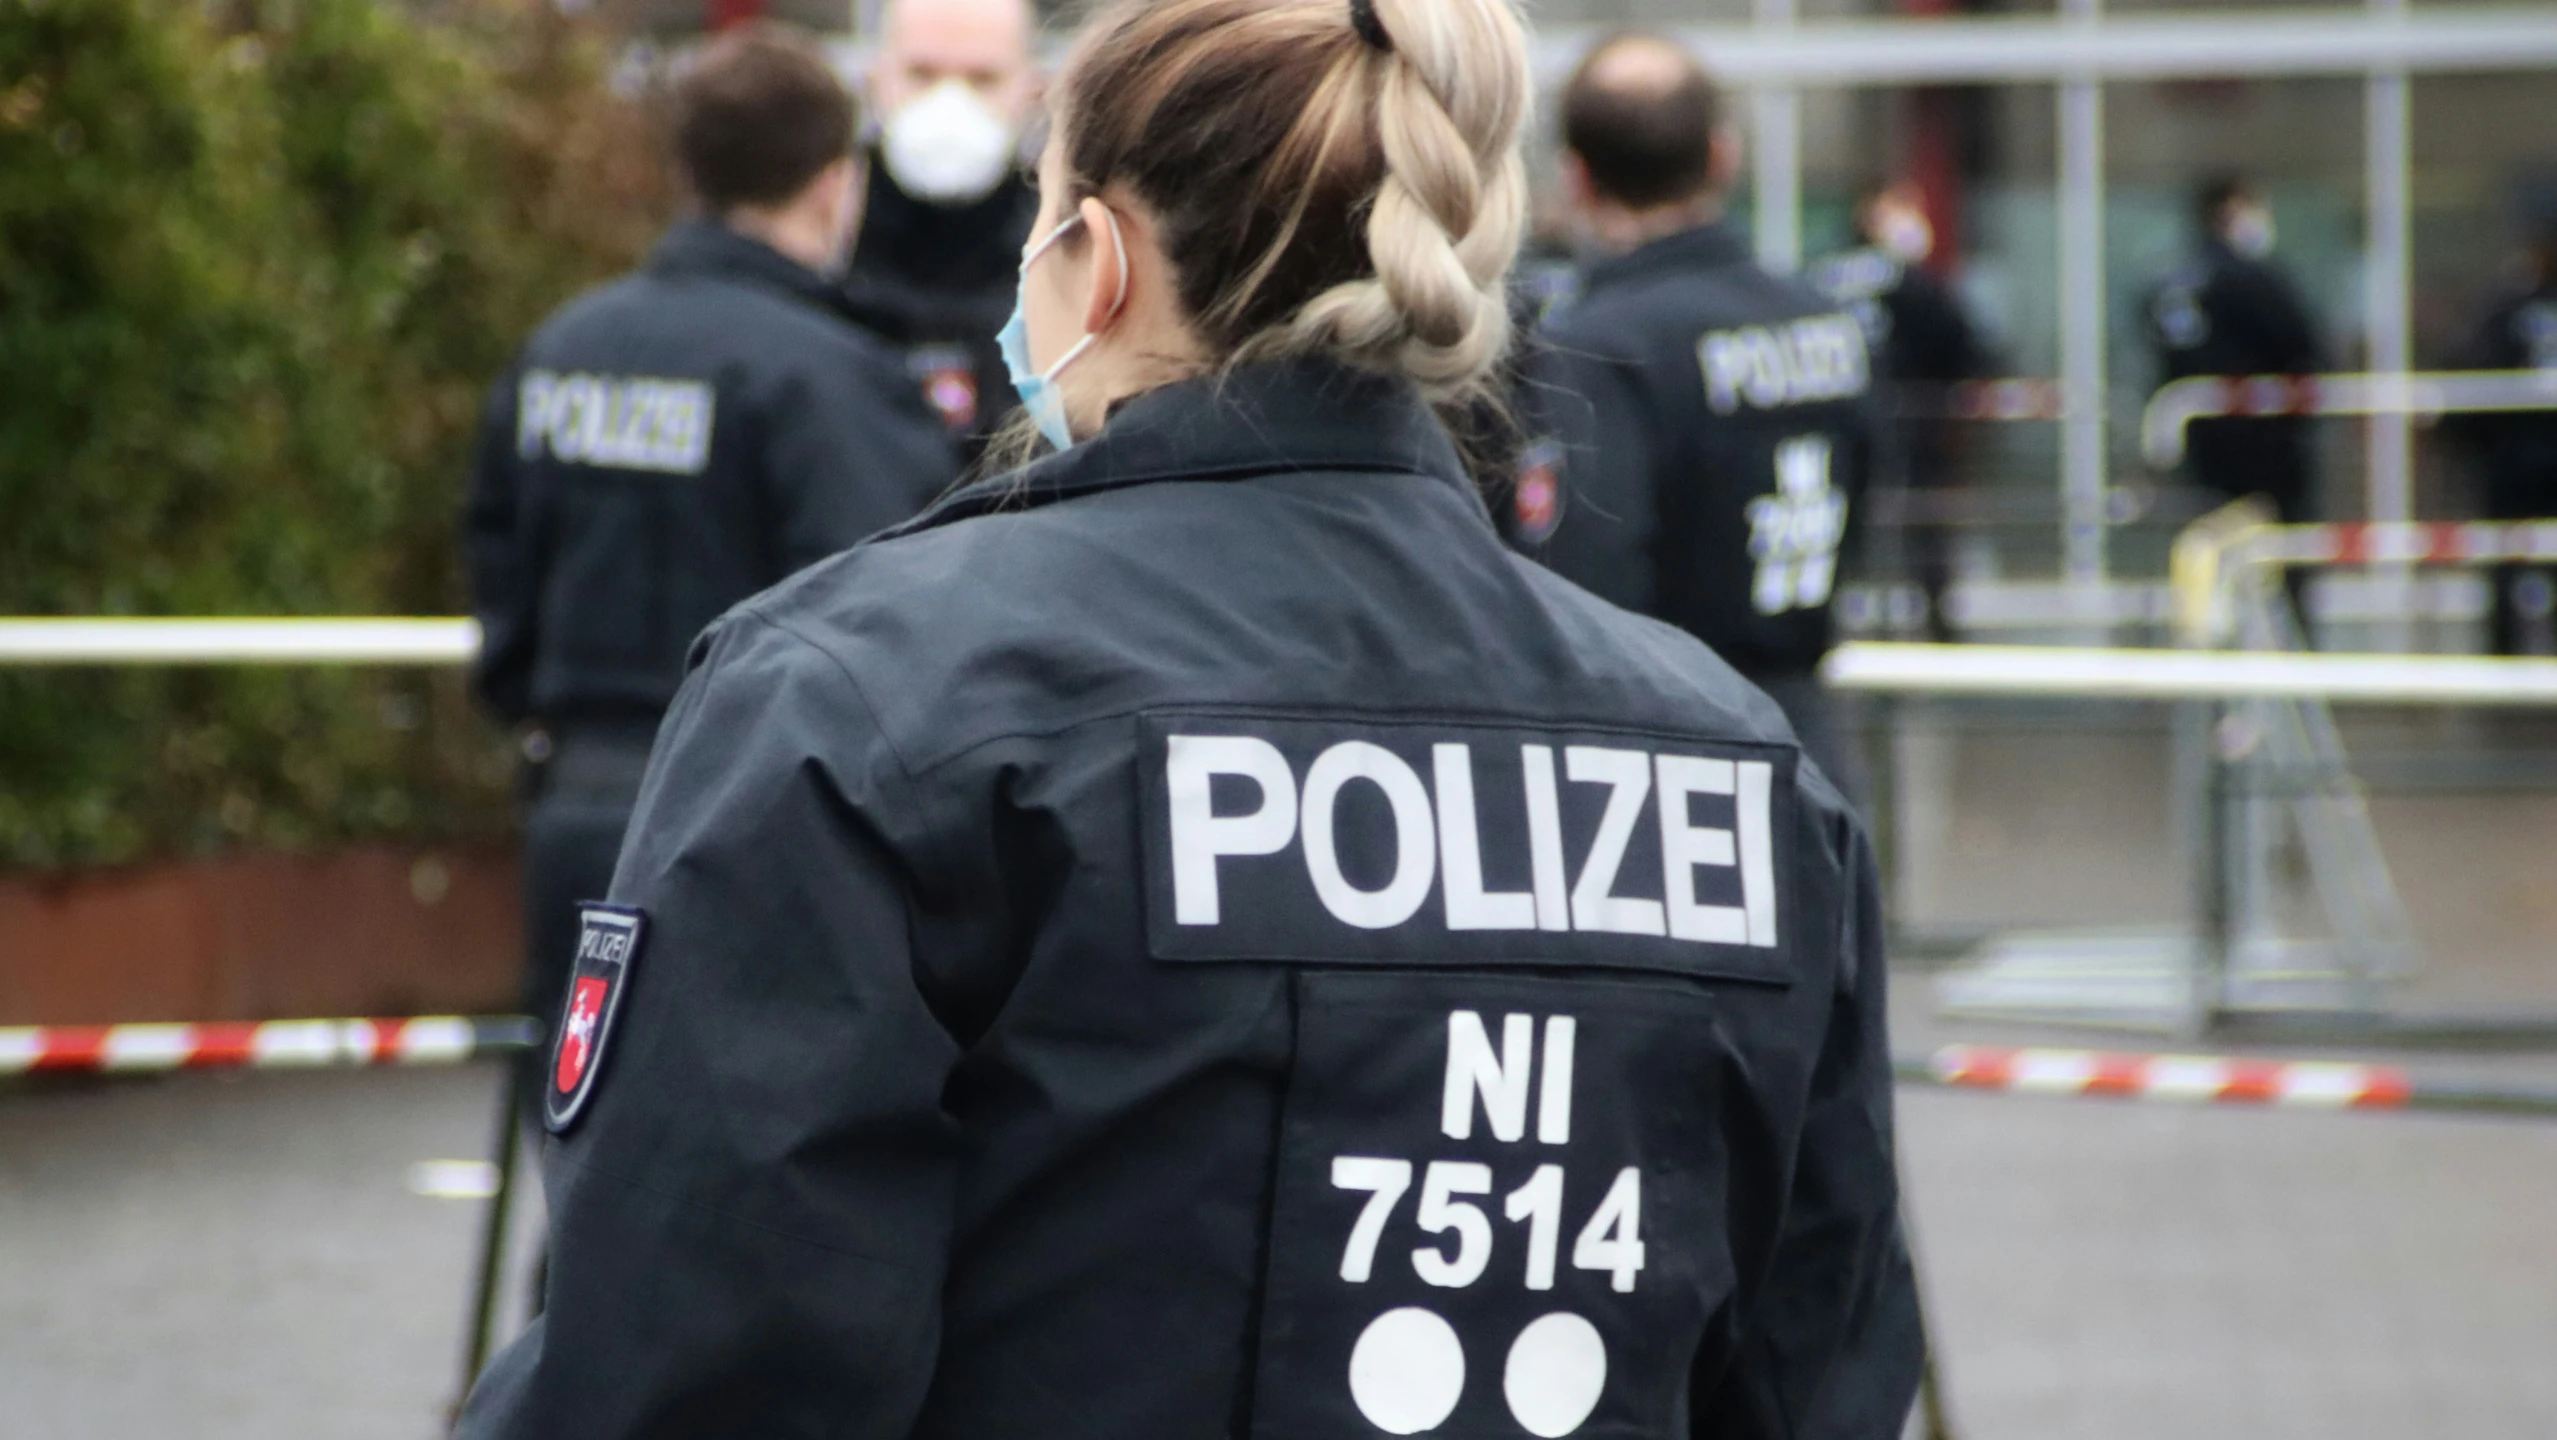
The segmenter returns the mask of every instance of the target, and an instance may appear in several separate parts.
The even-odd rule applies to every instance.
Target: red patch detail
[[[1556,522],[1558,507],[1558,480],[1551,465],[1538,465],[1520,474],[1515,493],[1516,514],[1521,530],[1531,535],[1540,535],[1549,531]]]
[[[577,977],[568,1005],[554,1079],[555,1088],[561,1096],[573,1093],[582,1079],[594,1053],[594,1046],[610,984],[605,978]]]
[[[979,402],[976,380],[972,370],[962,364],[935,367],[923,376],[924,393],[951,431],[966,431],[973,428],[978,418]]]

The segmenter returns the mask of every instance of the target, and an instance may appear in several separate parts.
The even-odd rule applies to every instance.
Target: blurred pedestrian
[[[2443,430],[2465,444],[2478,469],[2483,514],[2496,520],[2557,518],[2557,410],[2447,416]],[[2466,363],[2473,368],[2493,370],[2538,369],[2557,377],[2557,195],[2543,197],[2530,217],[2533,234],[2510,286],[2490,303],[2471,337]],[[2549,653],[2557,648],[2551,612],[2557,612],[2557,592],[2547,566],[2510,564],[2496,567],[2489,637],[2497,654]]]
[[[1907,182],[1885,182],[1868,188],[1857,200],[1854,215],[1856,248],[1823,261],[1810,273],[1814,284],[1852,314],[1863,328],[1880,392],[1880,428],[1873,475],[1876,482],[1935,497],[1957,485],[1955,459],[1961,431],[1948,412],[1953,385],[1989,374],[1988,355],[1957,294],[1929,267],[1938,247],[1921,195]],[[1906,517],[1901,527],[1908,566],[1926,601],[1928,633],[1938,641],[1954,638],[1943,606],[1951,575],[1952,529],[1940,513]]]
[[[2327,364],[2320,328],[2297,287],[2274,259],[2277,235],[2274,211],[2258,189],[2244,178],[2225,176],[2206,182],[2196,194],[2194,217],[2199,233],[2197,252],[2152,291],[2146,308],[2150,335],[2163,381],[2199,375],[2300,375],[2320,372]],[[2313,434],[2305,417],[2214,417],[2195,421],[2188,430],[2186,469],[2193,482],[2228,499],[2261,494],[2287,524],[2313,521],[2317,503]]]
[[[1558,572],[1626,608],[1667,620],[1695,635],[1782,706],[1813,758],[1852,791],[1861,772],[1834,722],[1815,672],[1832,642],[1831,603],[1850,514],[1867,472],[1869,367],[1862,329],[1826,295],[1756,264],[1748,235],[1727,217],[1726,195],[1739,167],[1738,134],[1724,122],[1718,88],[1683,48],[1664,38],[1632,33],[1603,42],[1583,60],[1561,96],[1563,171],[1586,251],[1602,256],[1587,269],[1580,298],[1553,311],[1531,356],[1525,398],[1532,435],[1505,518],[1514,542]]]
[[[1037,194],[1021,167],[1022,133],[1039,95],[1031,51],[1035,20],[1028,0],[888,0],[868,89],[880,126],[871,150],[864,229],[853,255],[846,291],[861,314],[904,343],[911,372],[972,461],[1017,403],[994,340],[1012,301],[1020,250],[1038,206]]]
[[[675,85],[673,143],[701,213],[672,226],[639,271],[570,302],[535,333],[488,398],[464,522],[464,549],[484,645],[476,685],[492,711],[528,729],[525,901],[527,1014],[556,1018],[576,936],[576,904],[604,894],[659,719],[681,680],[686,653],[703,627],[736,602],[918,510],[951,480],[957,464],[939,424],[906,379],[895,351],[844,317],[833,281],[860,197],[854,104],[812,43],[780,28],[754,27],[714,41]]]
[[[1626,614],[1505,551],[1431,407],[1487,385],[1510,333],[1504,281],[1521,230],[1530,57],[1508,0],[1120,0],[1097,15],[1065,71],[1006,345],[1029,418],[1058,453],[975,484],[721,622],[671,715],[610,903],[587,909],[575,1004],[547,1074],[553,1281],[546,1314],[488,1369],[458,1426],[464,1440],[931,1436],[950,1440],[1592,1436],[1874,1440],[1896,1435],[1916,1380],[1912,1286],[1896,1223],[1878,880],[1860,827],[1767,702],[1685,635]]]

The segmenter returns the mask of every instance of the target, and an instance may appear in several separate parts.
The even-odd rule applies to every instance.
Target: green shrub
[[[0,0],[0,614],[450,614],[464,604],[452,539],[469,441],[482,391],[529,328],[565,297],[633,262],[668,210],[647,119],[607,86],[608,42],[532,0],[483,0],[424,23],[380,0]],[[367,670],[0,670],[0,867],[89,865],[250,845],[305,849],[374,836],[465,840],[504,825],[504,740],[473,715],[458,674]]]

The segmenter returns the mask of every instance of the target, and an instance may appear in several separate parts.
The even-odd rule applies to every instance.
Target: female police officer
[[[1894,1435],[1916,1376],[1911,1290],[1897,1235],[1873,877],[1853,821],[1764,700],[1691,639],[1618,611],[1504,551],[1429,408],[1479,382],[1506,341],[1502,281],[1521,223],[1526,61],[1505,0],[1126,0],[1093,22],[1064,75],[1022,287],[1025,401],[1063,452],[978,486],[733,612],[709,632],[660,740],[609,903],[590,906],[547,1086],[554,1233],[547,1315],[484,1378],[461,1428],[474,1437],[816,1436]]]

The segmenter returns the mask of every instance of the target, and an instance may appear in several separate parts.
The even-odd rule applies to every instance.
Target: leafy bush
[[[467,0],[429,24],[379,0],[0,0],[0,614],[131,615],[451,613],[464,603],[452,541],[469,439],[483,390],[526,331],[560,300],[634,261],[669,208],[648,119],[608,85],[608,40],[531,0]],[[504,742],[473,714],[458,675],[414,671],[0,670],[0,867],[85,865],[254,845],[302,849],[369,837],[471,838],[504,825]]]

